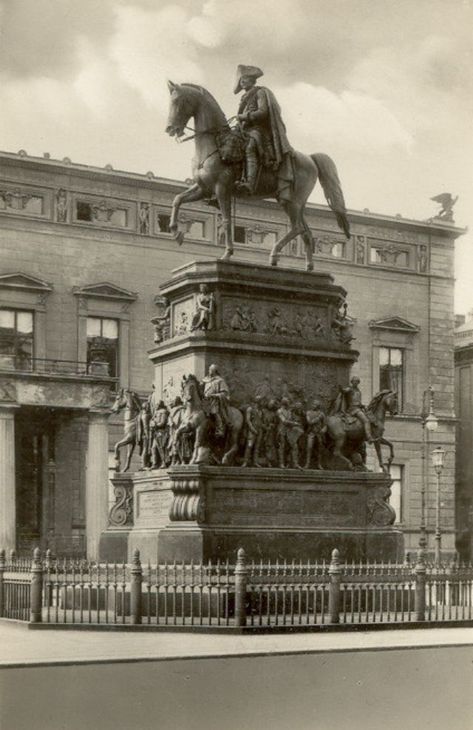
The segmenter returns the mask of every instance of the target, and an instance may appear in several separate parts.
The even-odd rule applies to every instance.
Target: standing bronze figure
[[[349,239],[350,231],[344,199],[336,167],[332,159],[323,153],[307,155],[292,149],[287,139],[278,104],[272,93],[264,87],[255,87],[256,78],[262,75],[262,70],[255,67],[239,67],[236,90],[245,89],[246,93],[240,108],[239,119],[242,129],[236,131],[231,129],[224,114],[213,96],[203,87],[188,83],[180,84],[169,82],[170,108],[166,132],[178,139],[182,138],[190,118],[194,120],[193,135],[187,138],[195,141],[196,153],[193,162],[193,184],[186,190],[176,196],[173,203],[169,230],[180,244],[183,240],[183,234],[178,227],[179,210],[182,204],[200,200],[216,201],[222,217],[222,238],[225,248],[222,258],[229,259],[233,253],[231,202],[233,196],[242,197],[253,195],[260,198],[276,198],[290,219],[290,230],[275,243],[270,254],[270,264],[276,266],[282,251],[289,242],[300,235],[305,245],[306,270],[313,271],[314,240],[304,216],[305,204],[319,178],[327,201],[334,212],[339,226]],[[246,164],[245,183],[241,184],[242,164]]]

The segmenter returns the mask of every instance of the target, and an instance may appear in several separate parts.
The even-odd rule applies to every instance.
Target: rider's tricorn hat
[[[260,68],[255,66],[239,64],[237,68],[237,76],[234,91],[235,94],[239,93],[242,89],[241,84],[241,78],[244,76],[248,76],[252,77],[256,79],[263,76],[263,72]]]

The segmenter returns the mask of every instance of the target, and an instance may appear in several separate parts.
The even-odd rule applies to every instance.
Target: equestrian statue
[[[232,219],[232,198],[275,198],[282,207],[290,220],[290,230],[275,242],[270,254],[270,264],[276,266],[282,251],[289,242],[300,235],[305,245],[306,270],[313,271],[314,239],[304,216],[306,203],[318,179],[339,226],[347,238],[351,236],[343,194],[335,164],[328,155],[321,153],[307,155],[293,149],[288,140],[279,105],[272,91],[265,87],[255,85],[264,72],[256,66],[239,65],[234,93],[244,91],[236,118],[236,127],[232,127],[214,98],[205,88],[194,84],[168,82],[171,99],[166,132],[180,141],[194,140],[196,153],[193,162],[193,184],[174,198],[169,228],[180,245],[184,237],[178,226],[179,209],[183,204],[203,200],[218,206],[222,219],[222,237],[225,247],[222,259],[227,260],[233,255]],[[190,118],[195,122],[192,136],[184,137]]]

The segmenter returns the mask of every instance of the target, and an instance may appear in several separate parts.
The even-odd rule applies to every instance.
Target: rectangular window
[[[157,214],[157,223],[158,231],[162,233],[169,233],[170,231],[169,229],[171,216],[168,214]]]
[[[20,370],[32,371],[33,361],[34,321],[33,312],[8,309],[0,309],[0,366]]]
[[[234,227],[234,242],[237,243],[243,243],[243,244],[247,242],[246,235],[246,229],[244,226],[236,225]]]
[[[404,352],[401,348],[380,347],[379,352],[379,386],[381,390],[385,389],[397,391],[399,412],[403,411],[404,388]]]
[[[107,375],[111,377],[117,377],[118,373],[118,320],[95,317],[87,317],[87,362],[89,374],[96,374]]]
[[[391,491],[391,495],[389,498],[389,503],[396,513],[396,518],[395,522],[399,523],[403,521],[402,506],[403,481],[404,473],[404,467],[400,465],[396,465],[392,464],[390,468],[390,475],[392,480]]]
[[[92,207],[89,203],[77,201],[76,206],[76,216],[78,221],[85,221],[89,222],[92,221]]]

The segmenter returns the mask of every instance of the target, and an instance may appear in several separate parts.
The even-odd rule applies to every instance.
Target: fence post
[[[247,585],[248,569],[246,561],[246,554],[243,548],[239,548],[237,554],[237,560],[235,568],[235,623],[237,627],[245,627],[247,622],[246,611],[246,601]]]
[[[40,551],[38,547],[34,549],[33,555],[33,559],[31,567],[30,609],[30,623],[38,623],[42,621],[42,598],[43,576],[43,570]]]
[[[4,549],[1,549],[0,552],[0,617],[3,617],[4,613],[4,573],[6,565],[6,554]]]
[[[426,574],[426,568],[424,551],[421,549],[418,553],[417,561],[415,567],[415,600],[414,613],[416,621],[425,621],[425,611],[426,605],[425,596]]]
[[[140,551],[136,548],[133,554],[131,572],[130,603],[131,624],[142,624],[142,578],[143,574],[142,567],[140,560]]]
[[[340,622],[340,586],[342,570],[339,559],[340,555],[338,549],[334,549],[331,556],[331,560],[328,571],[330,579],[329,586],[329,609],[330,623],[337,624]]]

